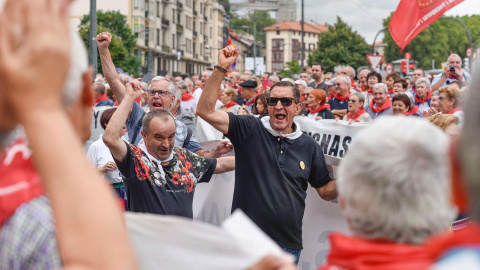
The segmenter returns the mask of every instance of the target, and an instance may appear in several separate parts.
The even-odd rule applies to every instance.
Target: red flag
[[[424,29],[440,17],[447,11],[463,1],[464,0],[401,0],[390,22],[389,30],[394,40],[402,51],[408,44],[412,40]]]

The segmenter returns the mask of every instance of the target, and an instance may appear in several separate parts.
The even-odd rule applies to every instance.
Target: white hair
[[[334,82],[338,81],[339,78],[343,79],[343,81],[344,83],[349,85],[350,87],[351,85],[351,80],[349,76],[343,75],[339,75],[341,76],[336,77],[336,81]]]
[[[125,83],[129,83],[132,79],[130,76],[125,73],[123,74],[121,74],[120,77],[122,82]]]
[[[156,81],[160,81],[164,80],[168,82],[169,82],[168,90],[172,96],[176,97],[175,98],[171,105],[172,107],[174,103],[175,104],[178,99],[181,99],[181,90],[177,88],[173,82],[173,81],[170,80],[162,76],[155,76],[155,77],[151,79],[149,86],[148,84],[148,89],[152,89],[152,84]]]
[[[374,85],[372,89],[372,91],[375,89],[383,88],[386,94],[388,94],[388,86],[387,88],[386,84],[382,83],[378,83]]]
[[[447,65],[449,63],[451,58],[454,57],[458,57],[460,60],[461,65],[462,63],[462,58],[457,54],[451,54],[447,59]]]
[[[71,47],[70,58],[70,66],[64,85],[63,103],[66,108],[70,107],[79,97],[81,93],[83,84],[83,75],[88,69],[88,60],[87,51],[81,38],[79,35],[77,30],[71,24],[70,29],[70,36],[71,40],[70,43]]]
[[[420,78],[418,78],[415,83],[416,87],[417,86],[422,83],[426,85],[427,89],[430,89],[430,80],[426,79],[428,78],[422,77]]]
[[[356,75],[356,73],[355,69],[351,66],[346,66],[343,68],[349,68],[350,70],[350,75],[353,79]]]
[[[450,169],[448,155],[449,139],[443,131],[424,119],[409,117],[385,117],[377,120],[369,127],[359,133],[338,169],[337,188],[344,202],[344,215],[349,219],[354,234],[360,237],[368,239],[390,240],[399,243],[420,244],[428,237],[436,233],[447,230],[456,213],[450,201]]]

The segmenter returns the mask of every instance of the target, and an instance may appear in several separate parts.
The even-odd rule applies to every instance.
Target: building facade
[[[179,74],[184,73],[199,74],[207,68],[213,67],[217,61],[218,50],[222,48],[226,41],[225,21],[227,20],[224,6],[217,0],[103,0],[97,2],[97,10],[107,11],[111,10],[118,11],[127,17],[128,24],[137,38],[137,49],[134,54],[142,60],[142,73],[149,73],[153,75]],[[77,20],[89,13],[89,0],[78,0],[72,4],[71,13],[72,19]]]
[[[283,68],[286,63],[292,60],[297,60],[301,65],[301,50],[302,46],[301,41],[301,22],[280,22],[263,29],[266,31],[266,70],[275,73],[279,73]],[[324,25],[304,22],[304,44],[305,52],[304,59],[307,60],[309,55],[316,49],[320,32],[328,31],[328,27]]]

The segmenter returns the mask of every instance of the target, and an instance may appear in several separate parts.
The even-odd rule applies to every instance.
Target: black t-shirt
[[[343,101],[339,100],[335,98],[330,98],[332,99],[328,100],[328,104],[330,104],[330,109],[333,110],[342,110],[347,109],[348,112],[348,102],[347,100]]]
[[[235,149],[235,187],[232,206],[232,211],[238,208],[245,212],[261,229],[283,248],[302,249],[302,223],[305,206],[306,191],[309,182],[315,189],[326,185],[330,180],[321,148],[312,138],[305,134],[294,140],[276,137],[270,134],[263,125],[260,119],[250,116],[237,116],[229,113],[230,122],[227,136],[231,141]]]
[[[324,119],[335,119],[335,117],[333,113],[332,113],[330,109],[326,108],[318,112],[317,116],[319,116],[323,118]],[[306,116],[310,114],[310,111],[308,110],[307,109],[305,114]]]
[[[193,197],[196,184],[202,182],[208,182],[211,178],[216,167],[217,160],[199,156],[183,148],[173,148],[173,158],[168,165],[161,165],[149,158],[139,147],[127,143],[127,154],[123,164],[115,160],[119,170],[123,174],[129,212],[142,212],[165,215],[173,215],[193,218],[193,211],[192,209]],[[162,167],[165,174],[163,178],[158,166]]]
[[[318,84],[315,84],[315,80],[313,80],[306,86],[311,87],[314,89],[321,89],[325,91],[328,97],[328,87],[325,83],[325,81],[322,82]]]

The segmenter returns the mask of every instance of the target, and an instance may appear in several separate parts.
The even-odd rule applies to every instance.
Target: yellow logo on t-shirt
[[[305,168],[305,164],[302,160],[300,163],[300,166],[303,171]]]

